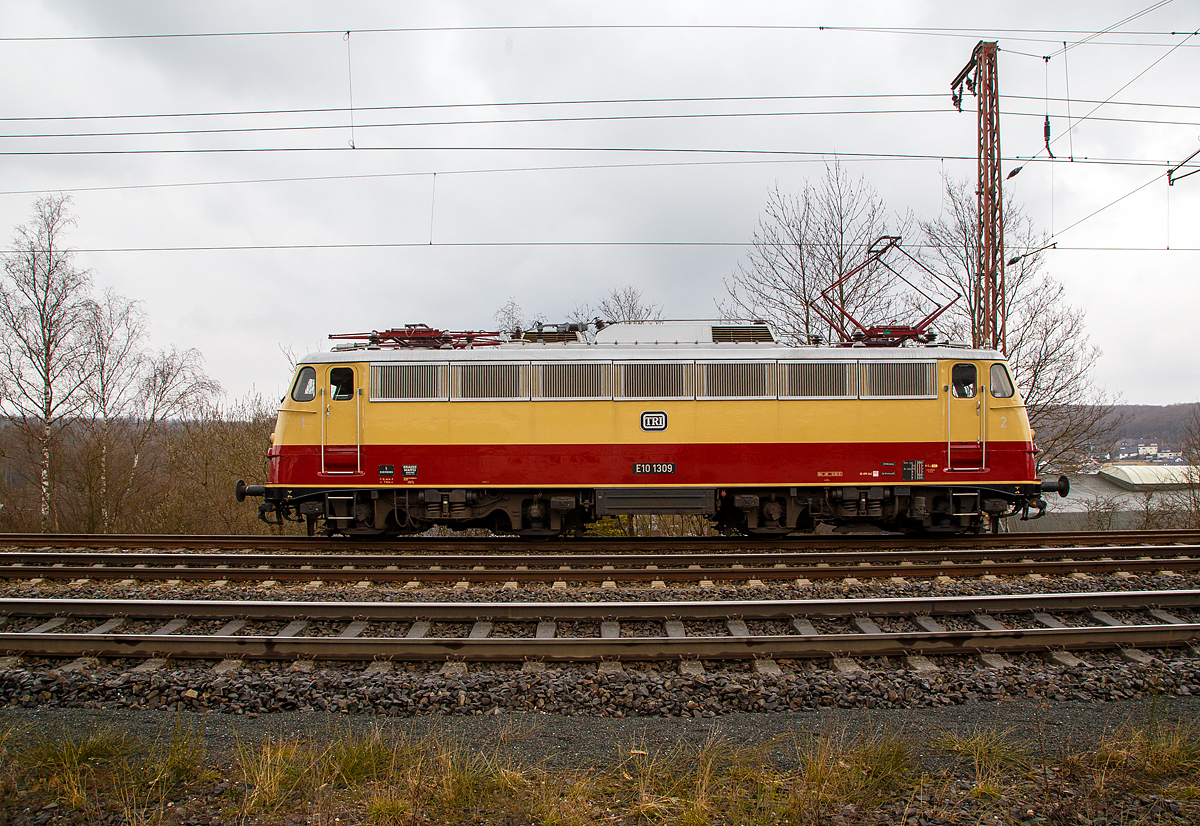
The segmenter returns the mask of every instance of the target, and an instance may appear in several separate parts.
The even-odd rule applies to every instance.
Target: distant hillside
[[[1194,411],[1200,406],[1196,403],[1187,403],[1162,406],[1142,405],[1120,405],[1115,408],[1115,415],[1124,415],[1128,422],[1116,432],[1116,438],[1145,439],[1156,439],[1162,448],[1178,449],[1183,438],[1186,427]]]

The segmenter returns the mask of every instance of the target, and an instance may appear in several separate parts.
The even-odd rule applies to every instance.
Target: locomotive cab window
[[[991,365],[990,372],[991,393],[993,397],[1000,398],[1010,398],[1014,396],[1015,392],[1013,384],[1005,365],[998,363]]]
[[[341,367],[330,369],[330,397],[334,400],[348,400],[353,398],[354,390],[354,372],[352,368]]]
[[[315,400],[316,394],[316,370],[312,367],[306,366],[301,368],[298,374],[292,390],[292,399],[299,402],[307,402]]]
[[[952,393],[955,398],[972,398],[976,395],[977,379],[977,371],[974,364],[955,364],[952,369]]]

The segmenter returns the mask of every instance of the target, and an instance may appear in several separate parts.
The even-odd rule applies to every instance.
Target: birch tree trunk
[[[84,386],[91,371],[83,334],[91,306],[91,274],[74,266],[74,253],[63,245],[63,234],[73,222],[66,209],[70,199],[60,194],[36,200],[32,220],[16,229],[11,251],[3,256],[4,271],[0,281],[0,381],[3,391],[3,412],[22,433],[35,457],[32,475],[38,481],[40,529],[46,533],[54,527],[54,450],[61,425],[79,411],[85,399]]]

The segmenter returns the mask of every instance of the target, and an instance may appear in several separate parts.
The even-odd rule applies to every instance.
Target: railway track
[[[876,551],[778,551],[769,553],[551,554],[366,554],[51,552],[33,550],[0,552],[0,577],[15,580],[91,581],[260,582],[358,583],[544,583],[609,584],[751,582],[842,579],[917,578],[951,574],[958,577],[1087,574],[1146,574],[1192,572],[1200,569],[1200,544],[1074,546],[1069,549],[1038,547]]]
[[[204,659],[590,662],[609,660],[744,660],[943,655],[977,655],[1119,649],[1132,658],[1143,649],[1192,645],[1200,641],[1200,590],[1037,595],[794,601],[543,603],[391,603],[239,601],[0,599],[0,650],[17,656]]]
[[[789,551],[854,549],[997,549],[1027,546],[1043,548],[1100,545],[1115,547],[1131,545],[1200,544],[1200,530],[1016,533],[934,537],[908,537],[896,534],[866,533],[790,536],[768,539],[736,537],[577,538],[536,542],[510,537],[410,537],[384,542],[366,542],[337,538],[270,536],[71,534],[0,534],[0,548],[40,548],[73,549],[92,548],[201,550],[276,551],[311,552],[354,549],[355,553],[430,554],[452,553],[529,554],[533,552],[577,554],[583,552],[615,554],[671,551],[675,549],[711,552],[748,549]]]

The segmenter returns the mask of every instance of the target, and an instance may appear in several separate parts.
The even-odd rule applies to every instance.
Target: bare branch
[[[724,318],[760,318],[770,323],[783,340],[800,344],[817,336],[830,341],[836,333],[817,312],[819,308],[827,317],[837,315],[832,306],[819,295],[840,276],[866,259],[871,245],[883,235],[902,234],[908,219],[890,218],[879,195],[862,178],[855,180],[837,163],[828,167],[820,185],[807,185],[799,195],[786,195],[776,187],[769,192],[767,205],[753,236],[747,261],[725,283],[727,297],[717,305]],[[894,321],[902,306],[891,279],[878,277],[877,267],[870,267],[842,285],[836,300],[851,314],[872,324]]]

